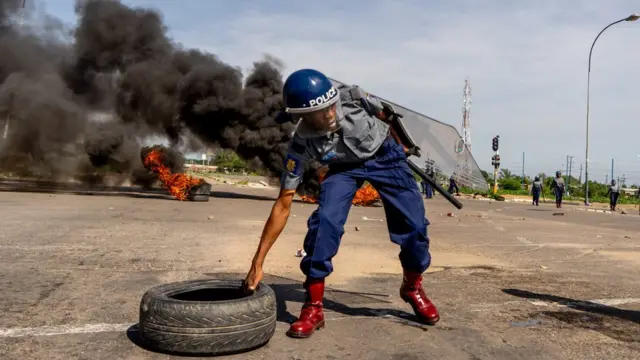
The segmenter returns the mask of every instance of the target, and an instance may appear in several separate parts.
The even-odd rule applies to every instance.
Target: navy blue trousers
[[[407,163],[403,149],[391,138],[386,140],[374,158],[357,165],[331,165],[330,169],[322,183],[317,207],[308,220],[308,231],[304,241],[304,249],[307,254],[302,260],[300,267],[304,274],[312,278],[324,278],[333,272],[332,258],[337,254],[344,231],[344,226],[355,194],[366,179],[380,194],[383,203],[391,241],[401,246],[399,256],[402,267],[409,271],[422,273],[429,267],[431,260],[427,230],[429,223],[425,216],[425,208],[419,188]]]

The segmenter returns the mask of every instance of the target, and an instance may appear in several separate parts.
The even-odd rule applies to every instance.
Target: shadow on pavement
[[[589,301],[578,300],[554,295],[530,292],[530,291],[509,288],[502,290],[504,293],[526,299],[532,299],[555,303],[581,312],[563,311],[542,311],[537,313],[548,316],[570,325],[600,332],[602,334],[623,342],[635,342],[640,343],[640,322],[640,311],[622,309]]]
[[[530,292],[525,290],[511,289],[503,289],[503,292],[515,296],[523,298],[540,300],[550,302],[554,302],[576,310],[615,317],[640,324],[640,311],[628,310],[621,309],[588,301],[577,300],[553,295]]]
[[[166,190],[162,189],[146,189],[141,187],[127,186],[114,186],[67,183],[39,180],[24,180],[0,179],[0,192],[17,192],[38,193],[59,194],[105,196],[113,196],[149,199],[178,200],[168,194]],[[215,190],[210,192],[209,196],[213,198],[230,199],[254,200],[261,201],[275,201],[276,197],[270,196],[258,195]],[[298,199],[294,199],[293,202],[298,203],[306,203]]]
[[[18,192],[39,193],[60,194],[83,195],[106,196],[115,196],[152,199],[162,199],[169,200],[174,199],[163,189],[146,189],[141,187],[125,186],[111,186],[96,184],[68,183],[43,180],[34,180],[6,179],[0,179],[0,192]]]
[[[390,316],[417,322],[418,320],[415,315],[398,309],[380,308],[375,308],[349,305],[332,299],[335,295],[331,289],[326,289],[323,304],[325,309],[347,316],[375,317]],[[269,284],[273,289],[276,295],[278,310],[278,321],[290,324],[297,320],[297,316],[287,310],[286,302],[293,302],[304,303],[305,297],[305,293],[302,284]],[[371,297],[355,292],[342,292],[338,293],[347,297]],[[386,301],[372,298],[368,303],[379,302],[389,303]]]
[[[383,294],[338,290],[326,287],[323,301],[324,309],[348,316],[375,317],[393,317],[401,323],[425,329],[426,325],[419,324],[416,316],[412,313],[397,309],[386,307],[392,303],[387,294]],[[276,296],[277,306],[277,321],[291,324],[297,320],[297,315],[290,312],[287,308],[287,302],[305,303],[305,291],[301,282],[290,278],[265,273],[263,281],[273,289]],[[203,275],[215,278],[243,278],[247,274],[235,273],[208,273]],[[363,304],[380,304],[383,306],[377,307],[359,306]]]
[[[216,198],[231,199],[257,200],[262,201],[275,201],[275,197],[273,197],[258,195],[238,193],[223,191],[214,191],[216,190],[210,192],[210,197]]]
[[[413,326],[425,330],[429,326],[418,323],[418,318],[412,313],[386,306],[391,303],[387,294],[380,294],[361,292],[338,290],[327,287],[325,290],[325,296],[323,300],[324,309],[347,316],[362,317],[383,317],[390,318],[405,325]],[[276,295],[277,307],[277,320],[289,324],[294,323],[297,319],[297,314],[292,314],[287,308],[287,302],[296,302],[302,304],[305,300],[305,291],[301,282],[291,279],[278,276],[270,275],[264,280],[274,291]],[[361,305],[379,304],[382,306],[370,307]]]
[[[12,187],[0,187],[0,192],[12,192],[35,193],[62,194],[88,196],[112,196],[146,199],[178,200],[167,194],[166,195],[155,193],[145,193],[144,190],[138,190],[135,192],[128,192],[120,191],[116,192],[103,190],[75,190],[47,188],[34,188]]]

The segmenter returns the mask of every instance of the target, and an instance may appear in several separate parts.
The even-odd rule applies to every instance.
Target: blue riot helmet
[[[556,171],[556,177],[560,177],[561,176],[561,172],[560,171]]]
[[[336,103],[339,98],[339,93],[327,76],[317,70],[311,69],[303,69],[293,72],[286,80],[283,87],[283,95],[287,113],[294,114],[303,114],[323,109]]]
[[[341,117],[337,110],[335,116],[328,116],[328,111],[339,102],[340,96],[338,90],[326,75],[314,69],[302,69],[296,71],[289,75],[284,84],[283,89],[283,95],[285,106],[285,111],[289,116],[290,121],[297,123],[301,120],[306,120],[298,124],[298,132],[302,135],[307,135],[311,136],[324,134],[328,131],[334,131],[337,126],[337,120]],[[287,117],[281,115],[276,121],[280,122]]]

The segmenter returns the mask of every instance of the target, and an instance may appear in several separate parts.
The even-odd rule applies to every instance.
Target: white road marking
[[[640,298],[622,298],[618,299],[599,299],[591,300],[591,302],[603,305],[610,306],[621,305],[635,303],[640,303]]]
[[[33,245],[29,246],[19,245],[0,245],[0,249],[20,250],[29,251],[35,251],[40,250],[40,251],[63,250],[81,250],[79,249],[88,250],[93,250],[98,248],[95,246],[84,245],[74,244],[61,244],[57,245]]]
[[[92,333],[115,332],[122,332],[126,331],[135,324],[130,323],[126,324],[110,324],[102,323],[101,324],[69,325],[33,327],[17,328],[0,328],[0,338],[9,338],[35,336],[52,336],[59,335],[82,334]],[[338,316],[333,318],[329,316],[324,321],[338,321],[357,318],[362,319],[370,319],[376,317],[368,316]],[[289,325],[278,322],[277,326],[281,329],[288,329]]]
[[[598,299],[583,301],[578,300],[561,304],[560,303],[550,302],[539,300],[531,300],[527,302],[537,306],[554,306],[565,307],[573,305],[578,305],[586,307],[593,306],[591,307],[604,306],[613,306],[629,304],[633,304],[640,303],[640,298],[619,298],[615,299]]]
[[[50,336],[55,335],[78,334],[125,331],[134,324],[108,324],[102,323],[100,324],[74,325],[46,326],[40,327],[12,328],[0,329],[0,337],[13,337],[36,336]]]
[[[470,304],[471,311],[484,311],[490,308],[501,307],[511,305],[516,305],[526,303],[537,306],[546,307],[569,307],[577,305],[584,307],[615,306],[629,304],[640,304],[640,298],[615,298],[611,299],[603,299],[583,300],[585,301],[578,300],[570,302],[558,303],[553,301],[535,300],[517,300],[507,301],[500,303],[490,303]]]

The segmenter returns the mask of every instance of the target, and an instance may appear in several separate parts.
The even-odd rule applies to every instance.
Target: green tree
[[[500,170],[500,177],[506,179],[513,177],[513,176],[512,172],[508,169],[505,168]]]
[[[500,188],[506,190],[520,190],[521,188],[521,181],[515,178],[503,178],[499,180],[499,182]]]
[[[246,168],[246,161],[238,156],[236,153],[231,150],[226,149],[220,152],[219,152],[214,161],[214,164],[219,167],[224,167],[233,169],[237,169]]]

